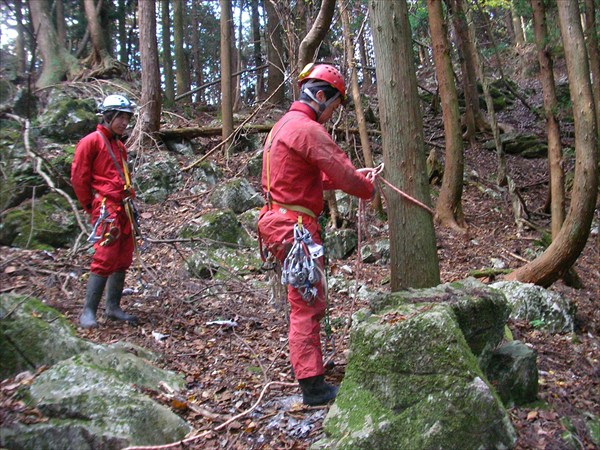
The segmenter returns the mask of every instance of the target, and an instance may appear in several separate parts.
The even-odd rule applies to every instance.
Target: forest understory
[[[188,420],[202,437],[191,441],[186,448],[219,449],[305,449],[322,435],[322,422],[328,407],[303,407],[299,390],[291,373],[287,352],[287,328],[285,306],[271,303],[268,290],[253,288],[253,279],[265,279],[268,275],[258,268],[249,275],[240,276],[233,273],[227,281],[190,278],[185,268],[185,260],[193,250],[185,243],[155,243],[142,255],[145,289],[140,288],[134,264],[127,278],[127,286],[135,291],[123,299],[124,309],[141,319],[137,327],[106,321],[99,311],[99,328],[91,330],[76,329],[81,337],[101,344],[125,340],[162,354],[161,366],[184,374],[188,390],[178,395],[158,390],[149,394]],[[577,303],[577,328],[575,334],[553,335],[538,330],[531,323],[509,322],[513,336],[537,350],[539,374],[539,403],[508,410],[518,436],[517,449],[595,449],[585,426],[587,411],[600,418],[600,264],[600,256],[595,235],[591,237],[574,267],[583,287],[576,289],[559,280],[551,288]],[[548,191],[548,160],[508,156],[508,172],[515,182],[530,214],[524,230],[518,234],[509,196],[495,185],[496,152],[484,149],[480,140],[472,145],[465,144],[465,178],[463,207],[468,227],[466,235],[447,229],[436,228],[442,283],[465,279],[472,271],[492,267],[494,259],[503,261],[507,268],[515,269],[532,258],[531,251],[549,225],[550,217],[542,211]],[[91,255],[81,250],[72,258],[67,249],[46,252],[0,247],[0,279],[2,292],[16,292],[37,297],[60,311],[76,326],[83,304],[85,281],[80,277],[88,271]],[[209,207],[208,194],[196,196],[181,190],[159,205],[140,205],[145,233],[156,241],[174,238],[174,231]],[[327,375],[328,380],[340,384],[344,374],[349,337],[344,327],[353,312],[367,305],[350,293],[330,292],[330,316],[335,338],[335,351]],[[374,289],[388,289],[389,266],[358,263],[356,253],[347,260],[332,262],[329,272]],[[42,421],[46,418],[13,399],[14,378],[0,382],[0,420]],[[512,108],[499,114],[499,121],[518,129],[544,136],[544,126],[518,100]],[[242,152],[227,159],[215,156],[227,179],[241,172],[251,155]],[[443,146],[441,117],[426,118],[425,141]],[[367,207],[367,221],[381,230],[385,224]],[[538,95],[529,101],[541,103],[541,89],[530,80]],[[218,142],[206,138],[201,145],[208,150]],[[235,321],[234,327],[209,323],[216,321]],[[385,236],[370,233],[364,242]],[[259,179],[249,179],[256,189],[260,189]],[[443,158],[443,148],[437,148],[438,156]],[[439,186],[432,186],[434,200]],[[498,193],[497,199],[489,194],[490,190]],[[596,208],[596,234],[599,219]],[[498,279],[482,278],[487,283]]]

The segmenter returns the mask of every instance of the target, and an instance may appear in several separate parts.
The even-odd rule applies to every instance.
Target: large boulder
[[[57,193],[50,193],[34,200],[23,204],[7,213],[0,225],[0,244],[14,247],[50,250],[54,248],[67,246],[75,240],[79,232],[76,219],[66,199]]]
[[[264,202],[261,195],[254,189],[246,179],[242,178],[233,178],[215,188],[210,196],[210,201],[214,207],[223,209],[228,208],[239,214],[251,209],[263,206]]]
[[[491,286],[503,292],[512,308],[510,317],[513,319],[527,321],[537,328],[552,333],[574,332],[574,320],[576,312],[576,305],[558,293],[547,290],[539,286],[529,283],[523,283],[515,281],[500,281]]]
[[[473,304],[472,313],[492,314],[500,308],[498,292],[470,280],[465,285],[463,294],[459,284],[445,285],[437,289],[410,291],[406,297],[400,293],[377,299],[370,310],[364,309],[354,315],[351,333],[350,351],[346,373],[337,398],[324,421],[326,438],[315,444],[314,448],[341,449],[428,449],[432,448],[493,449],[511,448],[516,440],[516,435],[500,399],[486,379],[471,348],[486,351],[498,339],[496,330],[503,329],[502,314],[493,326],[476,327],[477,320],[456,319],[459,315],[467,313],[467,304]],[[482,345],[474,330],[480,328],[488,342]]]
[[[76,142],[89,133],[95,130],[98,120],[96,113],[97,107],[93,99],[82,99],[74,98],[62,92],[54,91],[45,110],[38,118],[38,125],[40,133],[45,136],[60,142]]]
[[[87,350],[93,348],[93,344],[78,338],[71,324],[61,314],[34,298],[9,295],[0,295],[0,377],[5,378],[26,370],[34,370],[44,365],[51,365]]]
[[[157,390],[164,383],[177,392],[183,389],[185,383],[181,375],[159,369],[152,364],[158,357],[142,348],[126,343],[118,343],[108,346],[92,344],[77,337],[73,329],[62,315],[33,298],[14,296],[0,296],[0,313],[0,367],[3,378],[24,370],[33,371],[43,365],[50,365],[48,369],[29,376],[34,381],[21,384],[18,395],[31,407],[40,412],[42,420],[32,423],[23,423],[8,413],[0,428],[0,447],[15,449],[54,449],[58,448],[97,449],[119,449],[131,445],[158,445],[180,440],[191,430],[190,425],[166,407],[156,402],[144,393],[149,390]]]

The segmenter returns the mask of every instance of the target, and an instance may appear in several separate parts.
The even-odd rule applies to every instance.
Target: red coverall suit
[[[306,103],[294,102],[289,110],[274,126],[264,150],[262,184],[264,191],[270,193],[271,207],[265,206],[261,212],[258,224],[258,229],[266,249],[282,262],[293,242],[293,229],[300,214],[304,228],[308,229],[316,243],[321,244],[317,219],[323,208],[323,190],[341,189],[349,194],[365,199],[373,198],[374,185],[358,172],[346,155],[331,138],[323,126],[316,121],[316,113]],[[296,377],[302,379],[324,374],[320,335],[320,321],[324,316],[326,306],[323,287],[319,285],[317,297],[310,304],[303,300],[298,290],[288,286],[288,299],[290,306],[289,353]],[[308,211],[304,212],[294,211],[298,206]],[[269,167],[270,180],[267,176],[267,163]],[[322,268],[323,264],[322,257],[319,261]]]
[[[87,213],[91,215],[91,221],[93,225],[99,216],[102,203],[105,199],[105,207],[110,214],[109,219],[114,219],[113,225],[120,229],[120,236],[108,245],[99,245],[105,240],[100,240],[94,244],[95,251],[90,270],[90,272],[106,278],[114,272],[125,272],[130,266],[132,262],[134,247],[132,228],[122,203],[126,195],[133,195],[133,190],[124,191],[125,181],[117,168],[106,146],[105,141],[98,133],[102,133],[110,144],[115,158],[120,165],[127,162],[127,153],[124,144],[116,138],[110,130],[102,125],[97,125],[97,131],[86,135],[77,145],[71,171],[71,180],[76,196]],[[123,166],[119,169],[123,173]]]

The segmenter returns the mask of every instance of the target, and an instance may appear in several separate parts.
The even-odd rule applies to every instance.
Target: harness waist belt
[[[314,219],[316,219],[316,216],[314,212],[307,208],[300,205],[294,205],[284,204],[279,202],[271,201],[271,205],[276,206],[304,214],[308,215]]]

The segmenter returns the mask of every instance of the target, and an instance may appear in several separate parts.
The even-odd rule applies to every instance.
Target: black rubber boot
[[[99,303],[102,297],[105,286],[107,282],[107,278],[94,274],[90,274],[86,289],[86,296],[84,309],[79,320],[81,327],[86,328],[93,328],[97,327],[96,315]]]
[[[335,399],[339,388],[326,382],[323,375],[316,376],[298,380],[303,394],[303,403],[307,405],[314,406],[327,404],[331,400]]]
[[[126,313],[121,309],[120,304],[124,285],[125,273],[123,272],[115,272],[109,276],[107,286],[106,315],[109,319],[121,321],[125,321],[131,324],[137,324],[137,317]]]

